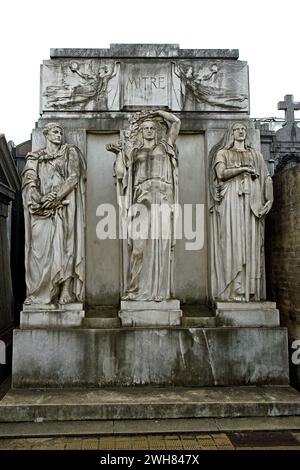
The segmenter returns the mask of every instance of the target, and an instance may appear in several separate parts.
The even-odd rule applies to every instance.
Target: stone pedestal
[[[180,309],[180,304],[179,300],[174,299],[172,300],[167,300],[159,302],[149,301],[121,301],[121,308],[119,312],[119,316],[121,320],[121,325],[125,327],[152,326],[180,326],[181,322],[182,312]]]
[[[280,325],[279,311],[276,307],[276,303],[264,301],[258,302],[216,302],[216,322],[217,326],[244,327],[275,327]]]
[[[20,329],[33,328],[44,328],[51,327],[49,328],[66,327],[80,327],[85,316],[82,303],[72,303],[63,305],[59,304],[41,304],[23,305],[23,310],[20,317]]]
[[[278,327],[242,328],[229,327],[209,328],[187,328],[175,326],[169,327],[92,328],[63,327],[59,328],[28,328],[14,331],[13,388],[110,387],[126,387],[142,385],[186,387],[190,386],[275,385],[285,385],[289,384],[287,329]]]

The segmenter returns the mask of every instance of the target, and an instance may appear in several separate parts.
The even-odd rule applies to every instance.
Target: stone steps
[[[30,422],[59,421],[147,419],[210,418],[300,416],[300,393],[289,386],[245,386],[241,387],[208,387],[198,388],[178,387],[166,388],[138,387],[123,389],[109,389],[105,388],[97,389],[81,389],[19,390],[11,390],[0,402],[0,422]]]

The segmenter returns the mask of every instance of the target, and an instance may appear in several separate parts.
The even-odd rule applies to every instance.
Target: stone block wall
[[[294,351],[291,347],[293,340],[300,340],[300,164],[294,167],[276,174],[273,179],[274,185],[274,205],[266,221],[266,237],[267,265],[269,298],[276,301],[281,315],[281,325],[288,327],[290,346],[290,358]],[[295,385],[300,386],[300,365],[296,365],[291,362],[291,380]]]

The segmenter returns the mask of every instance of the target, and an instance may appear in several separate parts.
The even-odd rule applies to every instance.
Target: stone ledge
[[[61,304],[55,303],[47,304],[34,303],[30,304],[23,304],[23,311],[34,312],[46,312],[55,310],[58,311],[82,311],[83,309],[83,303],[77,303]]]
[[[180,49],[179,44],[111,44],[109,48],[89,48],[85,49],[79,48],[50,48],[50,55],[51,59],[60,58],[144,58],[160,58],[164,59],[169,57],[173,58],[210,59],[233,59],[237,60],[239,57],[239,49]]]
[[[158,311],[167,310],[180,310],[180,301],[176,299],[170,299],[172,300],[156,301],[132,301],[128,300],[128,301],[121,300],[120,311],[127,310],[131,311],[136,310],[140,311],[143,310],[160,310]]]
[[[100,420],[145,419],[211,418],[246,417],[259,417],[300,416],[300,393],[288,386],[281,387],[271,386],[253,387],[242,387],[186,388],[177,387],[173,388],[152,388],[148,387],[124,389],[103,389],[99,390],[91,389],[67,390],[31,390],[27,391],[11,390],[0,403],[0,421],[4,423],[23,422]]]
[[[181,322],[182,312],[181,310],[160,310],[156,309],[154,310],[148,309],[150,310],[122,310],[119,312],[119,316],[121,323],[123,327],[142,327],[151,326],[149,327],[158,326],[180,326]]]
[[[214,432],[259,431],[300,430],[300,416],[260,417],[252,417],[226,418],[200,418],[162,419],[129,420],[117,419],[116,420],[60,421],[26,422],[4,422],[0,423],[0,437],[10,438],[31,437],[83,436],[128,435],[137,435],[166,434],[200,432]]]

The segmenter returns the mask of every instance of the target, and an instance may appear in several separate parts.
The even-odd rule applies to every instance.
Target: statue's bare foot
[[[72,303],[73,301],[72,296],[67,292],[62,292],[59,299],[59,303],[61,304],[65,304]]]
[[[122,297],[122,300],[135,300],[135,294],[130,292],[126,294]]]
[[[24,302],[25,305],[30,305],[34,303],[34,298],[31,296],[30,296],[26,298]]]

